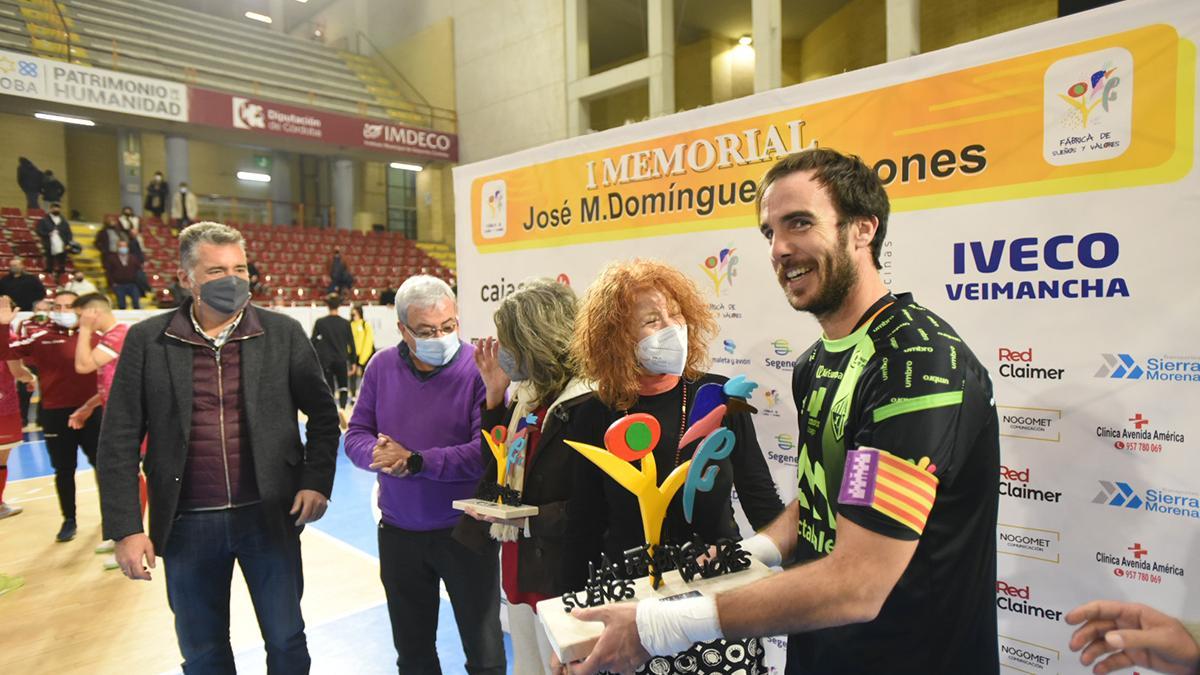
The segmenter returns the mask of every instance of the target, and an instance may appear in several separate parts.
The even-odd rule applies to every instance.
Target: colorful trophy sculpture
[[[508,443],[508,428],[501,426],[494,427],[490,432],[484,431],[482,435],[496,460],[497,471],[495,483],[484,483],[480,488],[480,498],[458,500],[452,501],[452,507],[463,511],[468,507],[483,515],[508,520],[513,520],[537,515],[539,508],[535,506],[521,504],[521,493],[510,487],[514,471],[519,469],[523,471],[527,437],[522,433],[529,420],[522,419],[518,424],[518,433],[511,443]]]
[[[668,507],[677,491],[683,489],[682,504],[686,520],[692,523],[697,492],[712,491],[719,468],[710,464],[727,458],[735,448],[735,435],[721,424],[728,413],[757,412],[747,401],[756,384],[739,375],[723,384],[709,383],[698,389],[689,419],[689,426],[677,444],[680,449],[702,438],[694,456],[673,469],[660,486],[657,481],[658,471],[653,452],[661,437],[661,426],[653,416],[642,413],[627,415],[611,425],[604,435],[605,449],[572,441],[566,442],[638,498],[646,545],[625,552],[624,560],[616,563],[604,556],[599,566],[591,565],[588,583],[583,591],[539,602],[537,609],[555,653],[564,664],[587,657],[603,630],[603,623],[578,621],[569,614],[573,608],[595,606],[612,602],[658,597],[667,598],[700,594],[711,595],[747,584],[770,574],[769,568],[754,560],[733,541],[712,542],[716,546],[697,540],[679,545],[661,544],[662,527]]]

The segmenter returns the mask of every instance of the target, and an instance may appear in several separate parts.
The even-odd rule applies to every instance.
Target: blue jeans
[[[125,283],[123,284],[115,284],[113,290],[116,295],[119,309],[127,309],[126,296],[131,300],[133,309],[140,309],[140,302],[141,290],[136,283]]]
[[[232,509],[179,513],[173,525],[163,555],[169,604],[174,613],[176,634],[184,661],[182,668],[186,674],[234,673],[235,669],[229,634],[230,591],[234,560],[238,563],[245,578],[265,645],[268,673],[308,674],[310,664],[300,603],[303,587],[299,532],[282,542],[271,536],[261,504]]]

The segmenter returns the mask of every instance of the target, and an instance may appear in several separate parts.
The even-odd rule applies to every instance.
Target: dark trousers
[[[95,467],[97,462],[97,451],[103,408],[95,409],[82,430],[69,429],[68,420],[75,408],[41,409],[40,414],[46,445],[55,473],[55,484],[60,507],[64,520],[76,518],[76,496],[75,475],[77,467],[77,448],[81,448],[89,462]]]
[[[27,205],[26,209],[35,209],[40,208],[39,198],[41,193],[37,191],[26,191],[25,193]]]
[[[466,671],[471,674],[505,675],[506,662],[499,616],[499,575],[498,546],[492,546],[483,554],[476,553],[452,538],[450,529],[419,532],[404,530],[381,523],[378,529],[381,577],[386,594],[394,644],[398,653],[397,664],[398,672],[407,675],[440,675],[441,671],[436,645],[440,602],[438,581],[444,581],[450,599],[466,659]]]
[[[16,383],[20,408],[20,412],[23,426],[28,425],[29,421],[29,411],[33,393],[28,389],[24,383]],[[40,421],[41,417],[39,414],[38,418]]]
[[[265,644],[268,674],[308,674],[310,664],[300,603],[303,587],[299,533],[284,535],[284,542],[271,535],[261,504],[239,508],[181,513],[176,516],[163,555],[169,604],[175,616],[175,628],[186,674],[223,674],[236,672],[229,634],[231,580],[235,559],[242,570]]]
[[[346,408],[348,401],[348,366],[346,362],[334,362],[322,365],[326,381],[332,394],[336,395],[340,408]]]
[[[117,297],[118,309],[127,309],[126,296],[131,300],[133,309],[140,309],[140,302],[141,290],[137,283],[124,283],[120,284],[114,284],[113,289]]]
[[[67,263],[67,254],[65,253],[54,255],[46,253],[46,272],[61,273],[65,272]],[[54,282],[57,286],[57,277]]]

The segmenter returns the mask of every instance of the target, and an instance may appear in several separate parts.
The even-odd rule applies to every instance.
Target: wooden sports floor
[[[0,521],[0,574],[22,577],[24,585],[0,596],[0,675],[89,673],[123,675],[179,672],[181,659],[175,640],[172,614],[168,607],[160,560],[151,582],[134,582],[102,567],[108,556],[93,553],[100,540],[99,508],[93,472],[81,456],[77,484],[79,535],[69,543],[54,542],[61,519],[43,444],[35,439],[15,450],[9,460],[10,478],[4,501],[25,508],[23,513]],[[395,658],[382,587],[379,582],[374,520],[369,506],[373,476],[354,467],[341,455],[333,499],[326,517],[302,534],[305,581],[303,608],[314,673],[395,673]],[[231,638],[239,672],[265,672],[264,652],[253,610],[239,573],[235,573],[231,604]],[[463,658],[449,603],[443,600],[437,647],[445,673],[462,672]]]

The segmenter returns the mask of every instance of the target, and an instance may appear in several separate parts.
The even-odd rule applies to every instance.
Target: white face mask
[[[74,328],[78,322],[78,315],[73,312],[70,311],[66,312],[51,312],[50,315],[52,321],[62,327],[69,329]]]
[[[456,331],[437,338],[414,338],[415,344],[415,356],[424,363],[434,366],[444,366],[453,358],[459,349],[461,344]]]
[[[688,341],[687,325],[670,326],[642,339],[637,346],[638,361],[647,372],[654,374],[682,375],[687,361],[688,351],[687,345]]]

